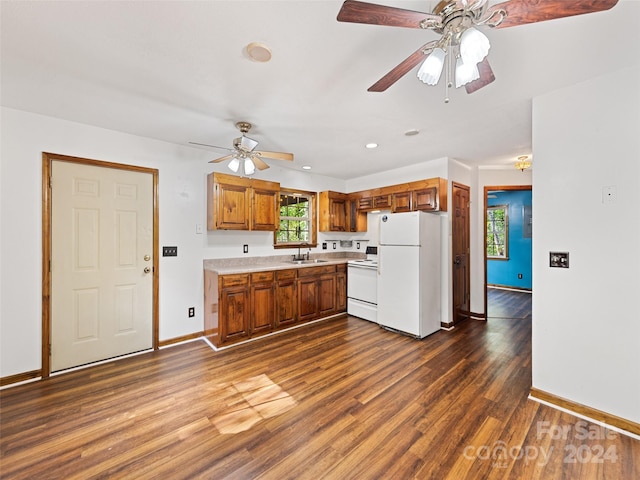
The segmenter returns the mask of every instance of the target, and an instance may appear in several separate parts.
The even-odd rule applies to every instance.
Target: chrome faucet
[[[311,247],[309,247],[309,251],[305,254],[301,254],[301,250],[302,246],[308,246],[308,244],[307,243],[303,243],[298,247],[298,251],[297,255],[293,255],[293,261],[306,260],[304,259],[309,260],[310,256]]]

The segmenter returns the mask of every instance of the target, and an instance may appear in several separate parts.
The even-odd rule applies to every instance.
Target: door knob
[[[150,255],[145,255],[144,258],[145,261],[149,261],[151,259]]]
[[[151,268],[149,267],[145,267],[143,271],[145,272],[143,273],[149,273],[151,272]]]

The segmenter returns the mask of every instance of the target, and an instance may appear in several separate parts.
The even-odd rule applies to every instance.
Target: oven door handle
[[[355,268],[371,270],[377,270],[377,267],[373,266],[369,266],[353,264],[348,264],[348,268]]]

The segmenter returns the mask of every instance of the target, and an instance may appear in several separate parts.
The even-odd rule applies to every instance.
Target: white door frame
[[[43,151],[42,188],[42,323],[42,364],[41,375],[43,379],[51,375],[51,364],[50,360],[51,348],[51,304],[50,300],[51,288],[51,279],[50,268],[52,251],[51,246],[51,224],[52,220],[51,189],[51,167],[53,161],[69,162],[107,168],[125,170],[151,174],[153,179],[153,282],[152,345],[154,350],[159,349],[159,337],[158,292],[159,264],[158,260],[159,246],[159,234],[158,221],[159,217],[158,202],[158,170],[149,168],[49,153]]]

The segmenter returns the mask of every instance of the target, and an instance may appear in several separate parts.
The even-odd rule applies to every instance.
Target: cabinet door
[[[339,198],[332,198],[330,201],[330,231],[348,231],[348,218],[347,214],[348,210],[348,203],[347,199]]]
[[[391,195],[387,194],[388,195],[379,195],[375,196],[373,200],[374,208],[379,209],[390,209],[391,207]]]
[[[274,231],[277,229],[279,222],[279,192],[270,190],[256,189],[254,188],[252,192],[252,203],[251,230]]]
[[[266,332],[273,330],[275,313],[275,296],[273,283],[251,285],[251,307],[250,334]]]
[[[340,272],[336,274],[336,311],[341,312],[346,311],[347,303],[347,274],[344,272]]]
[[[392,212],[407,212],[412,210],[412,192],[403,192],[401,193],[395,193],[393,196],[393,201]]]
[[[229,185],[221,183],[216,183],[214,198],[216,216],[215,227],[217,229],[249,230],[249,204],[250,198],[248,186],[236,185]]]
[[[250,311],[249,304],[249,292],[247,286],[242,286],[223,289],[221,293],[221,309],[219,318],[220,326],[220,335],[221,343],[243,338],[248,338],[249,334],[249,315]]]
[[[278,282],[276,289],[276,327],[294,324],[297,320],[297,295],[296,280],[285,280]]]
[[[417,190],[413,192],[413,210],[419,210],[432,211],[438,209],[438,204],[437,187],[431,187],[425,189]]]
[[[336,274],[322,275],[318,280],[318,284],[317,288],[318,292],[317,298],[318,306],[318,312],[319,316],[325,316],[333,314],[336,310]]]
[[[315,277],[307,277],[298,279],[298,319],[301,321],[306,321],[317,317],[317,281]]]

